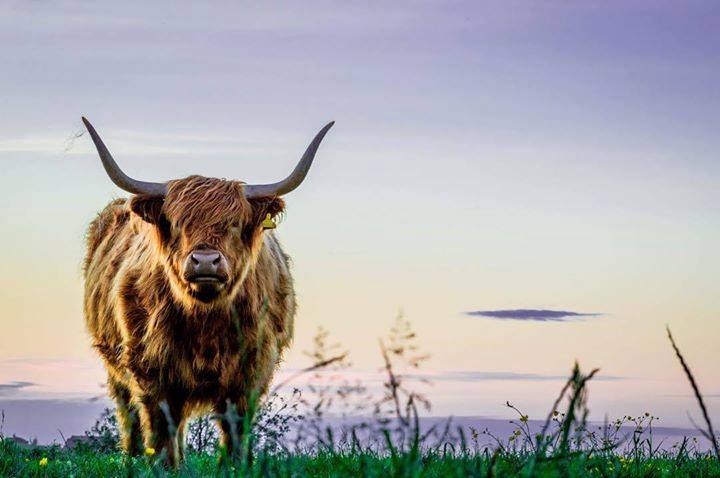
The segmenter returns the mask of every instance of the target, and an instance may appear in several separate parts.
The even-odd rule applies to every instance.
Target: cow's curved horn
[[[166,195],[167,188],[165,183],[160,183],[148,182],[136,180],[126,175],[119,167],[92,125],[85,117],[81,117],[96,147],[105,170],[112,181],[120,188],[128,192],[135,194]]]
[[[315,156],[317,150],[321,142],[328,131],[334,124],[334,120],[325,126],[315,137],[310,144],[295,168],[290,175],[281,181],[272,184],[252,185],[246,185],[244,188],[246,197],[250,198],[259,197],[281,196],[294,190],[302,183],[308,172]]]

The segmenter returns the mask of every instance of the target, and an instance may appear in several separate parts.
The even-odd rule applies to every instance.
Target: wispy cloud
[[[568,379],[568,375],[558,375],[500,371],[442,371],[434,373],[432,372],[420,374],[406,375],[407,378],[435,381],[473,382],[480,381],[559,381]],[[621,376],[601,375],[594,378],[593,380],[606,381],[622,380],[626,378]]]
[[[547,374],[528,372],[471,370],[426,370],[413,373],[404,374],[403,377],[410,380],[419,380],[433,382],[456,382],[469,383],[483,381],[564,381],[568,379],[568,373]],[[356,380],[368,386],[380,386],[386,379],[384,372],[375,370],[353,369],[343,371],[343,378],[351,382]],[[598,375],[592,380],[599,381],[609,381],[624,380],[631,377],[611,375]],[[275,381],[282,382],[286,376],[290,376],[299,369],[288,369],[282,369]],[[337,372],[332,370],[322,370],[315,373],[320,376],[330,377],[337,376]],[[300,379],[292,385],[306,385],[314,380],[311,376],[307,376]]]
[[[106,375],[99,360],[90,359],[30,357],[9,357],[0,359],[0,397],[19,399],[61,398],[63,399],[89,397],[95,396],[103,391],[101,384],[105,382]]]
[[[14,382],[0,383],[0,397],[7,396],[13,394],[19,390],[36,385],[32,382],[20,381],[12,381]]]
[[[483,317],[501,320],[513,320],[550,322],[564,322],[579,319],[585,317],[592,317],[605,315],[601,313],[587,313],[558,310],[534,309],[509,309],[505,310],[487,310],[471,311],[465,312],[466,315]]]
[[[272,135],[272,131],[256,129],[252,130],[245,128],[242,132],[243,138],[226,135],[208,135],[161,132],[149,134],[141,131],[120,130],[116,128],[106,127],[103,137],[112,151],[125,155],[150,155],[154,156],[173,155],[215,155],[219,156],[242,153],[244,155],[262,154],[267,155],[273,152],[269,145],[278,145],[278,139]],[[31,136],[24,136],[0,138],[0,153],[85,154],[95,154],[95,148],[89,140],[84,139],[86,135],[82,129],[75,129],[68,133],[60,133]],[[294,138],[284,138],[288,148],[303,142],[305,138],[299,135]]]

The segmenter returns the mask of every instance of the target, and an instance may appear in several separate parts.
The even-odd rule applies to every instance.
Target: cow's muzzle
[[[218,288],[228,281],[228,264],[226,259],[223,254],[216,250],[207,248],[197,249],[190,253],[186,259],[184,267],[184,279],[192,285],[206,285]]]

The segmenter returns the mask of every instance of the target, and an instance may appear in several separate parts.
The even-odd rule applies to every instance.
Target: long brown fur
[[[136,196],[111,202],[90,225],[87,235],[87,253],[84,265],[86,323],[95,347],[104,361],[108,374],[109,391],[116,402],[121,430],[121,445],[128,453],[139,453],[141,435],[145,446],[167,454],[168,460],[176,465],[182,457],[184,427],[189,417],[203,411],[226,412],[226,403],[234,405],[241,416],[246,413],[250,394],[266,392],[277,364],[292,337],[296,302],[288,260],[272,231],[263,231],[261,223],[267,213],[275,216],[284,210],[284,202],[279,198],[245,199],[241,182],[193,176],[169,182],[166,197]],[[190,252],[200,245],[215,248],[224,254],[230,266],[230,278],[221,296],[209,303],[197,300],[188,284],[182,280],[182,264]],[[229,423],[221,423],[222,443],[230,449]]]

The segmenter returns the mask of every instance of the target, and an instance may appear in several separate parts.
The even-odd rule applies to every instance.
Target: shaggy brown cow
[[[209,410],[226,417],[227,404],[234,405],[241,416],[247,411],[249,397],[265,393],[281,355],[292,338],[296,301],[287,258],[272,230],[270,219],[284,210],[282,196],[299,186],[308,172],[319,144],[333,123],[328,124],[317,134],[291,175],[279,183],[260,185],[196,176],[158,184],[131,179],[121,171],[91,124],[83,118],[109,177],[119,187],[135,195],[130,198],[112,201],[92,222],[87,233],[87,253],[84,265],[86,325],[107,368],[109,390],[117,405],[122,447],[131,454],[138,454],[141,438],[145,446],[167,454],[169,463],[177,465],[183,454],[183,428],[191,415]],[[232,451],[231,420],[220,419],[222,443]]]

